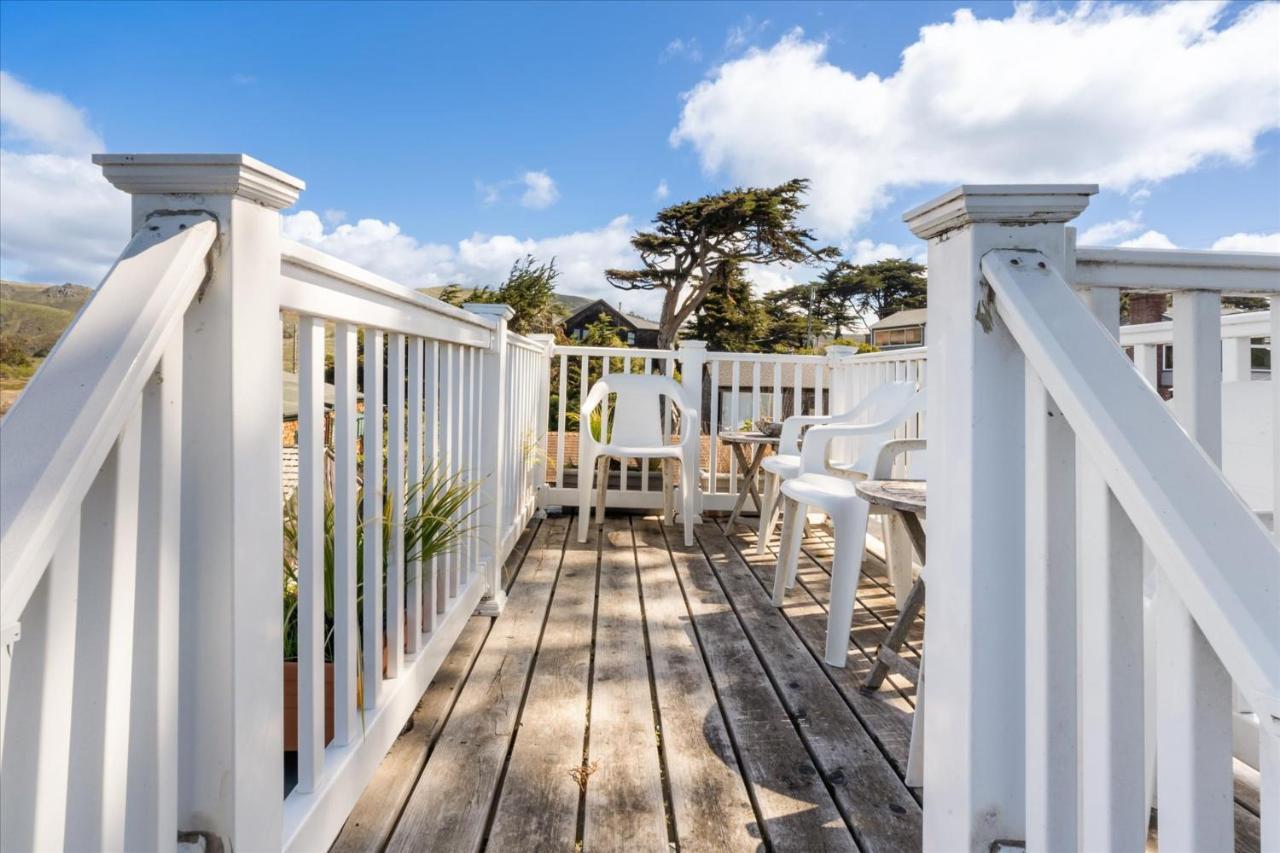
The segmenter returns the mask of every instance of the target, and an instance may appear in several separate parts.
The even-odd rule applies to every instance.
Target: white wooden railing
[[[278,211],[296,201],[303,182],[242,155],[111,155],[97,158],[110,182],[133,196],[134,236],[102,284],[0,425],[0,750],[3,850],[173,850],[179,830],[211,832],[238,850],[318,850],[329,845],[471,614],[501,610],[501,566],[536,502],[533,443],[548,403],[537,395],[548,345],[507,333],[505,305],[459,310],[306,246],[281,239]],[[282,571],[286,556],[281,495],[282,317],[297,325],[299,387],[297,521],[297,768],[285,793]],[[465,532],[457,548],[422,565],[404,551],[404,518],[416,510],[413,485],[434,468],[481,487],[457,515]],[[326,351],[333,357],[332,439],[326,438]],[[383,544],[384,503],[393,508]]]
[[[1280,549],[1218,469],[1222,424],[1220,293],[1280,294],[1280,256],[1072,249],[1065,223],[1083,211],[1094,186],[963,187],[906,214],[913,232],[929,241],[931,373],[930,416],[931,470],[929,521],[931,563],[925,734],[925,848],[1141,850],[1156,781],[1159,847],[1168,850],[1228,850],[1233,848],[1233,716],[1248,713],[1260,721],[1263,849],[1276,849],[1280,811]],[[1124,354],[1117,341],[1120,288],[1173,291],[1174,409],[1169,409]],[[1280,407],[1279,383],[1271,382],[1271,421]],[[1144,596],[1144,562],[1156,593]],[[1233,710],[1233,679],[1243,699]],[[1067,282],[1082,286],[1083,303]]]

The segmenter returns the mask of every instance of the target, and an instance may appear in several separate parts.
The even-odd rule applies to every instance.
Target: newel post
[[[495,326],[490,350],[482,358],[481,384],[482,390],[481,421],[478,425],[480,445],[481,511],[479,516],[480,570],[488,589],[476,611],[482,615],[497,616],[503,611],[506,597],[502,582],[502,542],[508,520],[504,516],[505,490],[514,486],[505,482],[506,464],[509,441],[507,402],[510,377],[508,367],[507,326],[515,311],[510,306],[499,304],[465,303],[464,309],[488,318]]]
[[[978,267],[985,253],[1000,248],[1039,250],[1063,270],[1067,239],[1064,224],[1082,211],[1096,186],[962,186],[905,214],[904,219],[915,235],[928,241],[930,506],[929,519],[930,554],[942,555],[929,566],[930,618],[926,624],[927,674],[924,849],[988,851],[996,840],[1025,840],[1024,761],[1025,642],[1024,357],[1000,316]]]
[[[698,408],[698,417],[693,425],[681,424],[681,431],[691,428],[697,431],[699,438],[699,460],[701,460],[701,437],[702,421],[707,413],[703,411],[703,377],[707,356],[707,342],[698,340],[681,340],[678,355],[680,363],[681,383],[689,399],[695,401]],[[691,479],[697,492],[695,499],[698,516],[694,523],[701,523],[702,501],[701,476],[700,471],[694,471]],[[715,405],[715,401],[711,401],[710,405]]]
[[[545,518],[544,504],[547,490],[548,444],[547,440],[549,428],[551,381],[551,371],[556,335],[547,333],[537,333],[528,336],[543,346],[545,353],[545,361],[540,368],[538,402],[536,427],[538,452],[534,472],[534,485],[538,517]]]
[[[134,232],[158,217],[201,210],[216,218],[219,231],[206,284],[186,314],[184,329],[181,487],[179,753],[177,804],[179,829],[213,832],[237,850],[279,849],[282,844],[282,641],[281,596],[282,535],[280,454],[282,406],[280,373],[282,334],[278,295],[280,271],[280,210],[294,204],[305,183],[243,154],[111,154],[94,156],[110,183],[131,195]]]

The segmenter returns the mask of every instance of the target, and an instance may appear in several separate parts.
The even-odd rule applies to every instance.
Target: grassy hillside
[[[76,313],[92,293],[91,289],[74,285],[35,285],[0,281],[0,337],[8,353],[20,352],[29,357],[43,356],[49,351],[73,319]]]
[[[93,292],[90,288],[72,284],[53,285],[27,284],[0,280],[0,302],[19,302],[40,305],[67,310],[74,315]]]

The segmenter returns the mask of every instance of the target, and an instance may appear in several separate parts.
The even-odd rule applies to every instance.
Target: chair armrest
[[[794,415],[784,420],[779,444],[778,453],[796,455],[799,451],[799,438],[803,427],[830,423],[834,417],[829,415],[822,416],[816,415],[810,416]]]
[[[801,473],[827,473],[827,452],[830,442],[838,438],[857,437],[879,435],[890,432],[899,419],[895,419],[892,423],[888,422],[869,424],[829,424],[814,426],[807,433],[801,455]]]
[[[927,440],[918,438],[916,439],[897,439],[886,442],[882,447],[877,458],[872,477],[873,479],[882,480],[891,478],[893,474],[893,466],[895,458],[903,453],[926,450]]]

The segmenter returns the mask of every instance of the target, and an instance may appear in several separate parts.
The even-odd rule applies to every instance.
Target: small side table
[[[731,446],[739,463],[740,477],[738,496],[729,519],[728,526],[732,529],[749,494],[754,500],[757,512],[761,511],[761,498],[756,486],[756,479],[765,454],[766,447],[777,447],[780,443],[780,436],[770,436],[758,431],[721,431],[718,436],[721,441]],[[751,458],[747,456],[748,448],[751,448]]]
[[[856,491],[871,504],[881,506],[897,512],[903,520],[913,546],[923,564],[926,558],[926,538],[920,519],[925,515],[927,490],[925,480],[865,480],[856,484]],[[873,691],[879,688],[888,672],[895,671],[905,676],[915,685],[919,685],[920,675],[917,667],[904,659],[898,652],[924,602],[925,586],[923,573],[914,582],[898,618],[877,651],[875,664],[865,680],[862,690]]]

